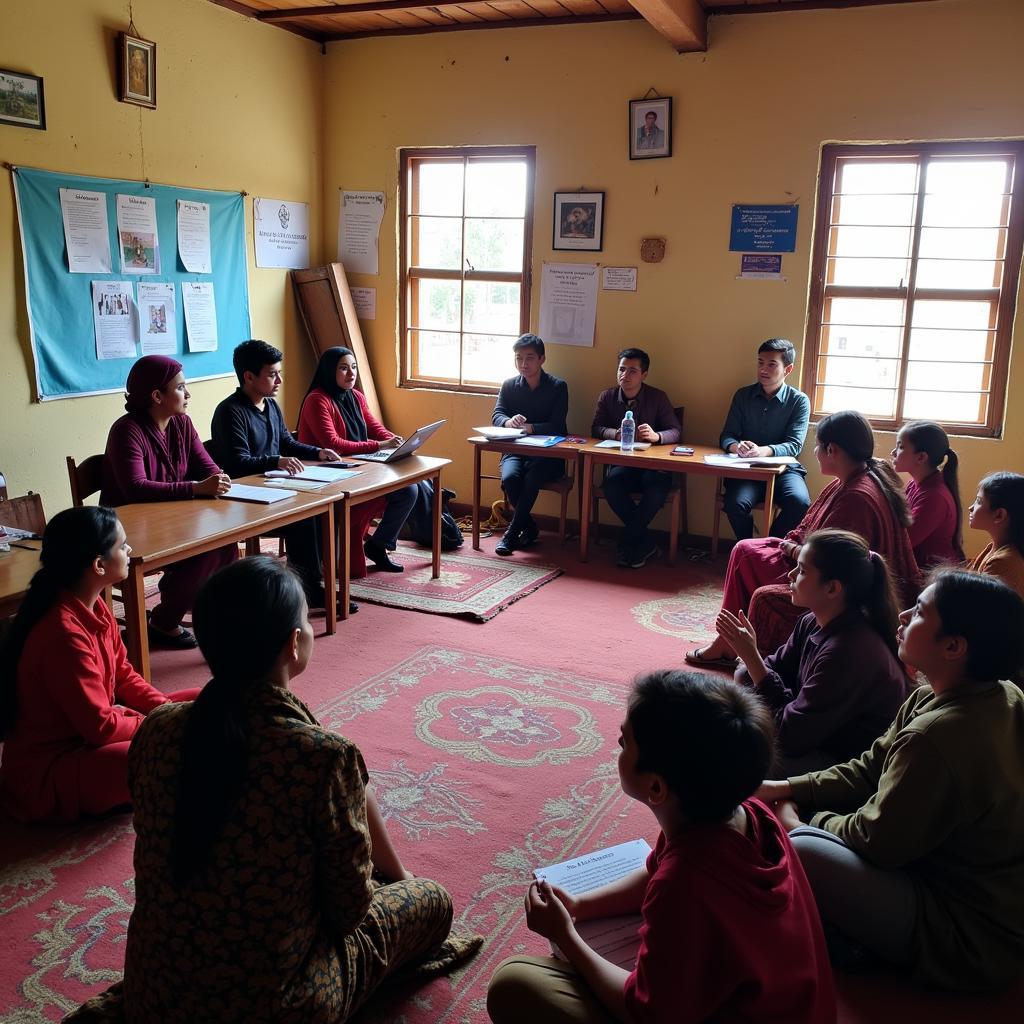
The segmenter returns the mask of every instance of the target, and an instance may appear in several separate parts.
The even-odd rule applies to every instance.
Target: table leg
[[[771,535],[771,528],[772,524],[774,491],[776,478],[774,474],[767,478],[766,483],[766,489],[764,503],[764,515],[763,536],[767,538]]]
[[[340,522],[338,528],[339,541],[338,546],[338,568],[340,616],[343,621],[349,619],[350,593],[350,569],[349,550],[351,522],[351,502],[346,499],[338,503],[340,507]]]
[[[336,577],[337,554],[336,547],[334,504],[328,504],[324,512],[318,517],[320,521],[322,560],[325,593],[326,631],[328,635],[335,634],[337,627]],[[345,606],[347,612],[347,600]]]
[[[148,642],[144,588],[144,568],[142,562],[130,564],[128,577],[121,583],[122,599],[124,603],[126,643],[128,659],[144,679],[151,682],[151,671]]]
[[[472,514],[472,548],[480,551],[480,511],[481,489],[481,449],[479,445],[474,445],[473,495]]]
[[[432,520],[432,578],[436,579],[440,576],[441,554],[441,501],[437,498],[441,493],[441,474],[439,469],[432,479],[435,498],[433,503]],[[477,474],[475,491],[479,491],[479,478]],[[475,501],[473,509],[478,509],[478,505]]]
[[[592,502],[593,480],[593,459],[589,454],[581,453],[580,471],[582,475],[581,486],[580,542],[580,562],[586,562],[588,557],[590,510]]]

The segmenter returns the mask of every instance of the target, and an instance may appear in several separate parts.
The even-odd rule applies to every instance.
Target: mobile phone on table
[[[691,456],[695,454],[695,449],[692,447],[679,445],[673,448],[670,454],[674,456]]]

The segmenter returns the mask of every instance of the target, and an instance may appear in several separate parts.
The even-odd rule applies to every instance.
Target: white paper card
[[[594,343],[598,283],[597,264],[556,264],[550,263],[543,266],[541,285],[541,300],[539,334],[546,342],[591,347]]]
[[[138,287],[139,331],[143,355],[155,354],[172,355],[177,351],[177,334],[174,284],[169,282],[156,282],[140,281]]]
[[[345,469],[335,469],[324,466],[307,466],[300,473],[290,474],[283,470],[271,470],[264,473],[265,477],[272,479],[285,479],[293,481],[302,481],[323,483],[323,484],[336,482],[357,475],[357,471]]]
[[[182,282],[182,297],[189,351],[215,351],[218,346],[217,324],[214,286],[212,282]]]
[[[602,271],[602,286],[604,290],[631,291],[635,292],[637,288],[637,267],[604,267]]]
[[[70,273],[112,273],[106,194],[87,190],[62,188],[59,190],[69,269]]]
[[[291,489],[276,489],[270,490],[263,487],[232,483],[228,491],[220,496],[229,499],[251,502],[261,504],[272,504],[297,495],[298,491]]]
[[[128,274],[158,274],[160,270],[160,259],[155,200],[151,197],[117,194],[116,200],[118,235],[121,272]]]
[[[358,320],[376,320],[376,289],[368,287],[354,287],[350,289]]]
[[[136,358],[137,330],[133,296],[133,284],[129,281],[108,281],[92,281],[92,300],[97,356],[100,360],[125,358],[132,359]]]
[[[253,202],[256,266],[262,268],[279,268],[302,269],[309,267],[309,204],[266,198],[254,198]]]
[[[210,208],[208,203],[177,200],[177,232],[178,254],[185,269],[192,273],[212,273],[212,267],[210,233]]]
[[[378,244],[379,230],[385,207],[385,196],[383,192],[366,192],[341,190],[340,195],[338,238],[338,259],[349,273],[362,273],[376,275],[378,271]]]

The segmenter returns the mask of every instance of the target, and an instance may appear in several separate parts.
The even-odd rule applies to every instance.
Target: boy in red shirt
[[[487,1007],[494,1024],[628,1021],[637,1024],[663,1024],[705,1020],[791,1024],[831,1024],[837,1017],[831,971],[813,894],[784,829],[764,803],[750,798],[772,763],[773,719],[756,696],[725,679],[680,671],[657,671],[637,678],[620,733],[619,776],[624,793],[649,805],[662,830],[645,868],[603,888],[574,897],[544,882],[531,884],[525,900],[528,927],[558,945],[569,963],[546,957],[512,957],[499,966],[489,986]],[[599,956],[578,936],[574,921],[641,912],[640,945],[634,970],[628,972]]]

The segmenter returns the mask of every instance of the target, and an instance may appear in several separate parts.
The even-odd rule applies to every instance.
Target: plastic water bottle
[[[620,447],[622,452],[630,452],[634,451],[635,445],[635,433],[636,425],[633,416],[632,410],[627,410],[621,424],[620,439],[621,437]]]

